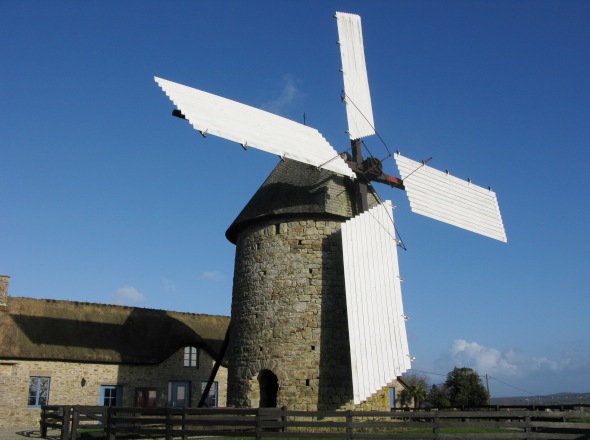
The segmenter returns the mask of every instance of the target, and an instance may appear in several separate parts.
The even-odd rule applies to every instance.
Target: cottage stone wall
[[[367,401],[355,406],[356,405],[348,404],[346,409],[350,409],[360,411],[391,411],[390,388],[394,388],[395,401],[394,402],[395,408],[401,408],[398,402],[400,401],[400,394],[404,387],[399,381],[395,380],[375,393],[367,400]]]
[[[27,403],[30,376],[46,376],[51,377],[49,399],[49,405],[99,405],[101,385],[122,385],[123,395],[122,406],[135,406],[135,388],[148,388],[157,390],[157,406],[167,406],[169,381],[186,381],[191,383],[191,406],[196,407],[201,395],[201,382],[207,380],[214,363],[212,357],[203,350],[199,350],[199,368],[183,367],[184,347],[165,361],[156,365],[126,365],[44,361],[12,360],[0,360],[0,428],[12,427],[19,428],[38,427],[40,408],[28,408]],[[217,374],[219,406],[226,406],[227,397],[227,369],[221,367]]]

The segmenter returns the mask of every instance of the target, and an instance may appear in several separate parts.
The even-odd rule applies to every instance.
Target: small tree
[[[452,406],[448,396],[448,392],[445,384],[440,384],[438,385],[432,385],[427,396],[427,400],[431,406],[438,407],[445,407]]]
[[[428,392],[426,388],[422,384],[418,384],[416,385],[412,385],[409,389],[410,396],[413,398],[414,402],[414,409],[417,409],[421,407],[422,402],[424,399],[428,394]]]
[[[413,374],[404,377],[404,381],[407,385],[407,388],[400,393],[400,402],[402,406],[409,407],[410,403],[413,401],[414,410],[420,408],[422,402],[428,394],[428,379],[424,376]]]
[[[399,394],[399,403],[402,408],[409,408],[409,407],[412,402],[412,398],[408,390],[409,389],[403,388]]]
[[[448,397],[452,406],[477,406],[486,405],[489,399],[489,395],[482,382],[480,377],[477,372],[470,368],[459,368],[455,367],[452,372],[448,373],[445,384]]]

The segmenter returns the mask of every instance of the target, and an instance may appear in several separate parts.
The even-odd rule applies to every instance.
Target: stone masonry
[[[5,275],[0,275],[0,307],[5,306],[7,305],[8,297],[8,288],[10,277]]]
[[[292,221],[275,219],[261,224],[257,223],[241,231],[237,247],[232,308],[230,362],[228,389],[229,405],[255,407],[259,405],[258,375],[266,369],[277,375],[279,386],[276,405],[301,410],[315,410],[341,407],[352,399],[352,388],[340,236],[340,221],[306,220]]]

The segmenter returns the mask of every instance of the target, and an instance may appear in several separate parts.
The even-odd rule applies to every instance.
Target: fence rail
[[[222,437],[283,438],[398,439],[531,439],[590,440],[590,424],[588,414],[583,412],[583,406],[567,410],[547,408],[543,410],[484,408],[463,411],[447,410],[381,412],[337,411],[291,411],[275,408],[244,409],[224,408],[179,409],[175,408],[132,408],[68,406],[47,406],[42,409],[41,436],[46,437],[48,428],[61,429],[61,440],[75,440],[81,436],[80,428],[96,428],[109,440],[137,438],[162,438],[166,439],[211,436]]]

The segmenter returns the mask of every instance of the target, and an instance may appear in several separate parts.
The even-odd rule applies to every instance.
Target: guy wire
[[[375,128],[367,118],[356,105],[352,99],[348,96],[344,90],[342,90],[342,93],[347,100],[356,108],[361,115],[371,127],[374,130],[375,134],[379,139],[385,147],[390,157],[391,153],[387,145],[384,140],[380,135]]]

